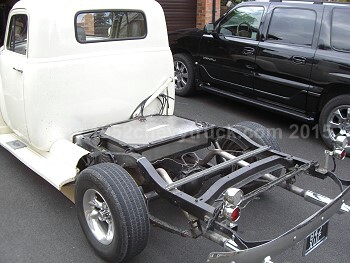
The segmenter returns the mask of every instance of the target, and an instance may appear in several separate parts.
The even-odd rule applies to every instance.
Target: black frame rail
[[[213,205],[218,197],[229,187],[241,188],[251,182],[277,170],[283,169],[287,172],[275,180],[269,182],[250,194],[244,197],[244,201],[248,201],[255,196],[265,191],[278,184],[288,184],[290,179],[305,172],[311,176],[317,177],[323,179],[328,177],[316,172],[317,163],[308,161],[298,158],[273,150],[266,146],[262,146],[253,141],[240,131],[230,128],[226,128],[214,126],[210,126],[196,131],[183,134],[156,143],[149,146],[143,146],[138,149],[128,146],[114,138],[93,132],[84,134],[76,137],[76,142],[93,152],[90,157],[94,155],[94,151],[102,155],[106,158],[127,168],[136,169],[141,173],[145,180],[157,194],[176,206],[188,212],[193,216],[204,221],[212,220],[216,215],[218,206]],[[210,166],[203,170],[190,175],[182,179],[169,183],[164,180],[157,171],[155,166],[141,153],[146,150],[156,150],[158,146],[161,147],[168,143],[179,141],[184,138],[188,138],[197,136],[200,134],[205,134],[208,142],[205,146],[216,143],[219,137],[231,136],[243,140],[251,150],[233,158],[216,165]],[[218,175],[223,175],[214,183],[200,196],[193,196],[181,190],[182,187],[195,181],[204,178],[211,178]],[[259,156],[258,160],[236,170],[232,169],[238,162]],[[226,229],[221,222],[216,220],[213,224],[214,228],[229,235],[233,234],[231,229]],[[121,152],[113,152],[106,148],[107,145],[113,145],[113,149],[117,148],[121,149]],[[99,136],[98,145],[92,140],[96,141],[96,136]],[[94,164],[94,161],[89,161],[90,165]],[[196,148],[203,147],[203,143]]]

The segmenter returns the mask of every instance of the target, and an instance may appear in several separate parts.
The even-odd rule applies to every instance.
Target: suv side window
[[[95,12],[89,12],[79,13],[76,17],[76,37],[79,43],[92,42],[96,42],[116,40],[137,39],[146,37],[146,22],[144,14],[138,11],[97,11]]]
[[[346,9],[336,8],[333,11],[332,19],[331,36],[331,44],[334,49],[341,51],[350,52],[350,25],[347,21],[350,16],[350,10]]]
[[[27,32],[28,20],[27,15],[23,14],[12,15],[10,22],[9,28],[9,32],[7,38],[6,48],[11,51],[24,55],[26,55],[27,47]]]
[[[267,41],[274,41],[284,43],[311,46],[313,38],[316,20],[316,13],[312,10],[307,9],[287,8],[275,8],[272,15],[267,35]]]
[[[264,10],[264,8],[260,6],[247,6],[245,7],[241,7],[234,10],[227,16],[223,20],[220,25],[217,31],[220,35],[225,36],[236,36],[249,38],[257,41],[259,28],[261,20]]]

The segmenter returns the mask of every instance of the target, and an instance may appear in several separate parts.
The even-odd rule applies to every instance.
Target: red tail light
[[[228,220],[232,222],[236,222],[239,219],[240,215],[240,208],[238,207],[233,208],[232,206],[228,206],[223,208],[223,216]]]
[[[235,222],[239,219],[240,215],[240,209],[241,208],[237,207],[232,211],[231,216],[231,218],[233,222]]]
[[[345,149],[335,149],[333,153],[333,156],[337,158],[338,159],[342,160],[346,157],[346,153],[347,154]]]

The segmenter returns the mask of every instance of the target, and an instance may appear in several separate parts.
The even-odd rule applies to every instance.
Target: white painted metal
[[[0,91],[0,108],[3,119],[8,126],[12,127],[16,134],[25,139],[29,138],[25,118],[23,83],[24,81],[23,74],[17,70],[22,70],[27,62],[27,56],[13,52],[7,52],[2,48],[0,59],[0,72],[1,76]],[[22,14],[26,14],[25,10],[22,9],[18,10],[13,10],[11,15]]]
[[[49,152],[52,157],[57,159],[57,161],[64,163],[70,166],[71,167],[76,167],[78,162],[82,156],[84,156],[89,153],[89,152],[82,148],[64,139],[63,139],[56,141],[51,147]]]
[[[166,25],[163,12],[159,4],[152,0],[106,0],[102,1],[86,0],[65,0],[57,1],[35,0],[23,0],[16,4],[9,17],[15,12],[28,14],[29,21],[28,50],[23,67],[23,91],[17,90],[22,96],[18,102],[17,109],[10,103],[16,99],[14,94],[2,92],[5,88],[3,65],[0,69],[2,81],[0,88],[0,101],[1,111],[6,124],[18,135],[32,146],[42,151],[49,151],[53,143],[60,139],[71,140],[71,134],[108,124],[129,119],[139,104],[146,98],[157,92],[162,92],[174,98],[174,82],[167,83],[168,79],[173,79],[173,64],[171,52],[168,43]],[[75,37],[74,23],[76,14],[82,10],[138,10],[144,12],[147,23],[147,36],[143,39],[79,44]],[[160,106],[156,99],[147,107],[146,113],[158,113]],[[6,56],[9,60],[17,55],[5,48],[0,55],[0,61]],[[174,101],[169,99],[170,106],[167,114],[173,115]],[[158,90],[164,84],[163,92]]]
[[[10,133],[12,132],[10,128],[7,125],[3,119],[1,112],[0,110],[0,135],[3,134]]]
[[[13,69],[14,68],[23,68],[26,61],[26,57],[20,54],[12,52],[2,52],[0,62],[1,75],[2,83],[2,91],[3,99],[1,105],[1,112],[3,112],[3,116],[5,121],[15,132],[17,134],[23,138],[28,139],[28,134],[25,115],[25,108],[23,86],[23,74]]]
[[[76,164],[78,159],[89,152],[65,140],[60,140],[54,143],[49,152],[45,151],[35,150],[29,146],[18,149],[14,149],[7,143],[20,140],[20,137],[13,133],[11,134],[6,134],[0,135],[0,145],[4,147],[27,166],[42,177],[56,188],[60,190],[63,185],[74,181],[77,174]]]

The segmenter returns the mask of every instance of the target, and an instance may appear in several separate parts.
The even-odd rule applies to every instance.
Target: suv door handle
[[[292,56],[291,60],[292,60],[293,63],[300,65],[305,65],[306,63],[306,59],[305,57],[297,56]]]
[[[256,68],[252,65],[248,64],[246,65],[245,65],[247,69],[251,70],[255,70]]]
[[[242,53],[244,55],[253,55],[255,53],[255,49],[251,47],[244,47]]]

